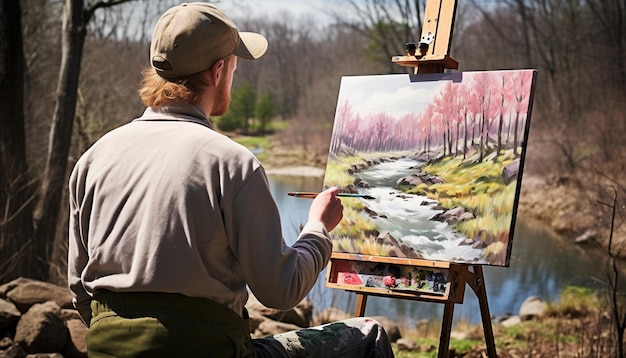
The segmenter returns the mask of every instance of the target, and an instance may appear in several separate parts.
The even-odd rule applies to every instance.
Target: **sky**
[[[343,13],[351,12],[352,8],[346,0],[214,0],[217,6],[226,12],[230,17],[238,19],[245,19],[258,17],[263,15],[280,16],[283,14],[288,14],[296,19],[307,17],[317,18],[320,22],[330,21],[331,19],[325,11],[332,9],[339,9],[340,14],[343,7],[344,9]],[[502,0],[477,0],[483,7],[488,8],[498,4]],[[460,4],[457,1],[457,11]]]
[[[303,17],[320,18],[320,21],[328,21],[330,18],[324,13],[324,9],[338,6],[339,2],[328,0],[318,0],[314,1],[306,0],[221,0],[216,5],[225,12],[232,18],[240,18],[244,19],[262,17],[263,15],[272,17],[285,15],[294,17],[295,20]]]

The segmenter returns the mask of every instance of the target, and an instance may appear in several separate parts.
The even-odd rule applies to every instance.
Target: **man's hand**
[[[312,220],[320,221],[324,224],[327,230],[330,231],[336,227],[343,217],[343,206],[340,199],[336,196],[339,192],[339,188],[333,187],[319,193],[313,201],[309,211],[309,221],[314,221]]]

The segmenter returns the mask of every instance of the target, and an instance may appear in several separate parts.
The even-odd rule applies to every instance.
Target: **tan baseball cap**
[[[239,32],[236,26],[228,16],[212,4],[200,2],[192,2],[179,5],[171,8],[162,15],[155,26],[150,51],[150,60],[152,67],[164,78],[174,78],[189,75],[210,68],[217,60],[226,58],[233,54],[246,59],[258,59],[267,51],[268,45],[267,39],[258,33],[246,32]]]

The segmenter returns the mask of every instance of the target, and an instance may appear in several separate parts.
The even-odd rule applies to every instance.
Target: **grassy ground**
[[[556,302],[548,303],[543,316],[523,321],[516,325],[506,327],[502,324],[494,321],[492,325],[494,333],[496,350],[499,358],[525,357],[545,358],[574,357],[601,358],[619,357],[616,351],[615,321],[611,317],[611,308],[603,292],[599,294],[587,288],[575,287],[566,287]],[[396,358],[412,358],[437,357],[439,345],[440,323],[436,320],[422,320],[411,324],[398,322],[402,339],[391,345]],[[458,321],[454,325],[450,343],[450,357],[488,358],[482,325]],[[623,299],[619,309],[626,308]]]
[[[558,303],[550,303],[544,316],[522,322],[509,328],[495,322],[493,326],[497,353],[500,358],[513,357],[614,357],[619,356],[616,351],[615,326],[610,314],[611,308],[603,298],[587,288],[569,287],[562,292]],[[408,358],[437,357],[439,332],[431,327],[421,326],[410,328],[402,334],[415,348],[408,350],[399,348],[398,344],[394,344],[394,352],[397,358]],[[486,357],[486,346],[481,326],[457,324],[453,335],[461,338],[451,338],[450,357]]]

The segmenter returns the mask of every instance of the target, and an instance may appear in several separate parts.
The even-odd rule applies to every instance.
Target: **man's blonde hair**
[[[166,79],[161,77],[154,69],[150,68],[143,71],[143,79],[139,94],[144,105],[151,107],[160,107],[173,102],[181,102],[194,105],[198,105],[201,101],[202,95],[207,85],[205,78],[201,72],[182,77],[175,79]]]

